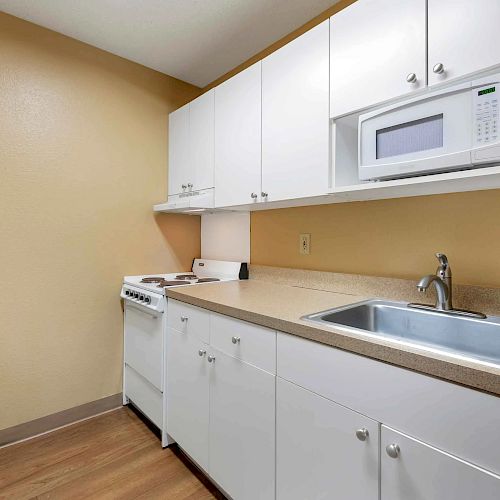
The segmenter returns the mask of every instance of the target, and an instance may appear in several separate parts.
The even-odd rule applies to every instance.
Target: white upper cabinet
[[[328,191],[329,157],[329,21],[325,21],[269,56],[262,61],[262,188],[264,201],[273,201],[305,197],[324,194]]]
[[[420,89],[426,85],[426,0],[360,0],[331,17],[331,116],[335,118]],[[462,23],[457,32],[457,37],[462,35]],[[444,4],[453,4],[453,0],[447,0]],[[462,57],[458,50],[455,57]],[[442,0],[434,0],[438,3]]]
[[[182,185],[187,185],[186,179],[189,175],[189,103],[169,114],[169,153],[168,176],[168,195],[173,195],[183,192]]]
[[[186,192],[200,190],[214,187],[214,91],[211,90],[189,103],[169,115],[169,149],[168,192],[169,196]]]
[[[222,207],[246,204],[259,200],[251,196],[252,192],[260,198],[261,192],[261,61],[255,64],[218,86],[215,90],[215,203],[216,207]]]
[[[189,108],[189,143],[190,163],[188,184],[193,184],[189,187],[193,190],[200,190],[214,187],[214,90],[210,90],[190,103]]]
[[[429,85],[435,84],[485,69],[500,64],[500,0],[428,0],[428,63]]]

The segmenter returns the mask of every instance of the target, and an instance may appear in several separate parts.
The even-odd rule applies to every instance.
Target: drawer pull
[[[215,356],[211,355],[208,355],[207,359],[209,363],[215,362]]]
[[[241,338],[236,336],[233,336],[232,338],[232,342],[233,344],[237,344],[240,343]]]
[[[361,429],[356,430],[356,437],[361,441],[366,441],[369,435],[369,431],[365,428],[361,428]]]
[[[395,459],[398,458],[398,457],[400,453],[400,448],[398,444],[393,443],[393,444],[388,445],[386,448],[386,452],[388,456]]]
[[[185,322],[188,321],[188,317],[186,316],[181,316],[181,322]]]
[[[198,351],[198,355],[201,357],[202,357],[206,354],[206,350],[201,349]]]

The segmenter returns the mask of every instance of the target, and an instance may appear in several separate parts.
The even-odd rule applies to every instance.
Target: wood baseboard
[[[122,406],[122,394],[118,393],[98,400],[87,403],[43,417],[8,428],[0,430],[0,447],[4,446],[48,432],[83,419],[89,418],[99,414]]]

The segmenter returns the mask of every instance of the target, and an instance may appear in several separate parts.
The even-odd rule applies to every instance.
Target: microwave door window
[[[376,159],[388,158],[416,153],[433,149],[443,147],[443,113],[432,116],[400,124],[382,129],[376,131]]]

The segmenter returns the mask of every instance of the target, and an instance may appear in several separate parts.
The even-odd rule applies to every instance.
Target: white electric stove
[[[247,263],[198,259],[194,259],[191,271],[187,272],[125,277],[120,294],[124,301],[124,357],[123,404],[131,403],[162,431],[162,446],[170,444],[167,432],[165,383],[166,373],[166,322],[167,300],[165,290],[171,287],[194,286],[216,286],[222,282],[248,278]]]

